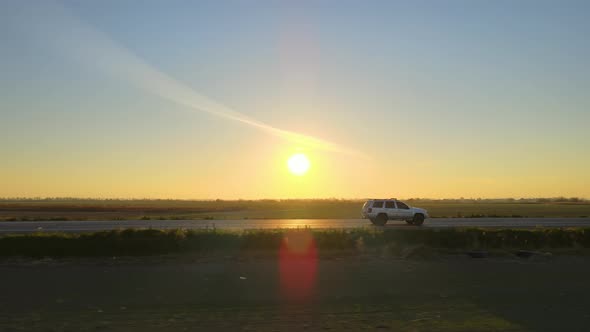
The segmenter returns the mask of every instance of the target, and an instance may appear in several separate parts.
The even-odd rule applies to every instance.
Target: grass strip
[[[21,235],[5,235],[0,237],[0,256],[64,257],[73,256],[132,256],[161,255],[179,253],[233,252],[262,251],[276,252],[284,241],[297,241],[303,238],[311,239],[318,250],[361,250],[391,248],[401,248],[419,245],[431,248],[450,249],[532,249],[555,248],[590,248],[590,229],[581,228],[563,229],[499,229],[495,230],[471,228],[463,229],[424,229],[390,230],[368,229],[328,230],[301,229],[297,230],[256,230],[237,232],[214,230],[138,230],[130,229],[78,234],[64,233],[40,233]]]

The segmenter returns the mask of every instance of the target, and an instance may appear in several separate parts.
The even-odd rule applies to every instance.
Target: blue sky
[[[243,197],[364,197],[394,189],[402,196],[590,196],[588,141],[590,69],[590,3],[583,1],[313,1],[292,2],[264,1],[75,1],[55,2],[83,24],[106,35],[117,45],[189,88],[249,117],[275,127],[324,139],[369,154],[371,165],[334,152],[320,152],[327,174],[316,173],[315,183],[295,184],[261,176],[249,181],[247,175],[260,164],[262,174],[276,166],[276,157],[266,159],[259,151],[278,156],[298,148],[257,129],[181,106],[107,73],[91,61],[76,59],[74,43],[63,48],[50,33],[43,34],[31,26],[60,22],[35,1],[5,1],[0,4],[0,152],[6,159],[5,185],[0,196],[56,196]],[[246,165],[233,178],[211,182],[213,172],[237,163]],[[383,180],[383,188],[375,189],[376,174],[393,174]],[[111,173],[119,174],[113,182],[107,182]],[[287,183],[297,190],[284,192]],[[356,181],[357,174],[372,174]]]

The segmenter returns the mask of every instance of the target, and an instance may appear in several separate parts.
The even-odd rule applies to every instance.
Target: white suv
[[[368,199],[363,206],[362,211],[363,218],[368,218],[375,225],[382,226],[386,224],[388,220],[404,220],[409,224],[418,226],[423,224],[424,220],[429,217],[428,212],[424,209],[409,206],[401,201],[394,199]]]

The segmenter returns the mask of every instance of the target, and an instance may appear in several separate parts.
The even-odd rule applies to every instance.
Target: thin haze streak
[[[28,23],[30,28],[39,36],[64,55],[87,65],[94,66],[119,79],[127,81],[136,86],[168,100],[195,110],[203,111],[224,118],[251,126],[268,133],[288,140],[292,142],[320,149],[353,155],[362,156],[359,152],[341,146],[335,143],[303,134],[277,128],[247,116],[196,92],[186,85],[150,65],[140,58],[116,43],[109,36],[77,18],[66,8],[59,4],[55,4],[48,1],[41,1],[32,6],[24,6],[23,11],[24,17],[23,21]]]

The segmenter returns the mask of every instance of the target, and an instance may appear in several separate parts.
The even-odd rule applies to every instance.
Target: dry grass
[[[118,200],[52,199],[26,200],[21,199],[9,200],[0,200],[0,220],[12,221],[23,220],[87,220],[150,219],[166,220],[171,219],[292,219],[359,218],[363,200],[243,200],[226,201],[220,200],[208,201],[170,200]],[[408,200],[408,204],[428,209],[432,217],[577,217],[590,216],[590,205],[589,201],[551,200]]]

